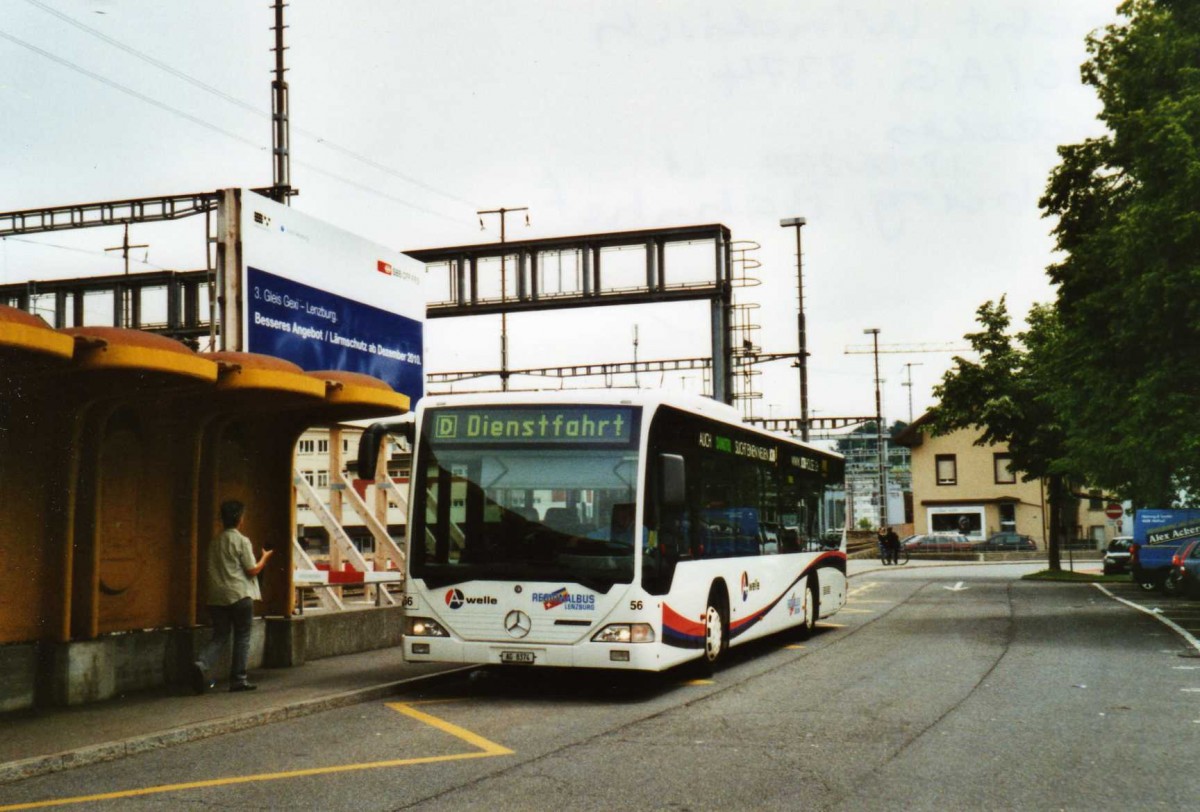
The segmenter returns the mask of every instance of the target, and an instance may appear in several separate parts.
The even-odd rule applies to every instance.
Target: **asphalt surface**
[[[686,674],[638,682],[573,672],[471,670],[429,680],[408,671],[396,652],[377,652],[260,674],[261,691],[251,695],[146,696],[24,720],[0,737],[0,761],[51,740],[54,727],[83,741],[122,731],[122,719],[158,729],[123,738],[146,743],[126,758],[0,786],[0,806],[114,794],[105,808],[248,808],[397,809],[526,808],[785,809],[1129,809],[1190,807],[1199,790],[1191,764],[1200,725],[1191,695],[1200,691],[1200,660],[1186,658],[1189,646],[1177,632],[1151,617],[1089,586],[1014,582],[1016,574],[1038,566],[921,568],[908,566],[858,574],[848,609],[808,642],[776,639],[739,651],[712,681],[689,682]],[[161,749],[150,741],[164,732],[198,730],[233,718],[242,732]]]
[[[258,670],[252,676],[261,689],[253,693],[231,694],[218,690],[198,698],[185,686],[167,686],[157,690],[137,692],[108,701],[67,708],[50,708],[0,715],[0,785],[15,780],[163,747],[387,696],[401,690],[408,681],[456,669],[443,665],[413,665],[405,663],[398,647],[313,661],[299,668]],[[876,560],[850,561],[851,574],[881,568]]]
[[[235,694],[220,690],[196,697],[187,686],[170,686],[88,705],[13,713],[0,717],[0,789],[7,782],[119,758],[143,752],[391,696],[410,681],[453,670],[454,666],[405,663],[398,647],[313,661],[296,668],[258,670],[251,675],[260,690]]]

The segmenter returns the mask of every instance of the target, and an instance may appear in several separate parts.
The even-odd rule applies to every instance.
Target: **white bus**
[[[793,627],[806,631],[844,606],[847,589],[844,527],[831,528],[829,490],[843,483],[843,457],[741,423],[734,409],[706,398],[629,392],[575,392],[426,397],[418,407],[408,529],[404,650],[405,660],[564,666],[660,671],[694,659],[714,666],[729,647]]]

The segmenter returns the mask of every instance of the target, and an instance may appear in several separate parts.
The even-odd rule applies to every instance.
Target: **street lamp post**
[[[884,445],[885,432],[883,426],[879,366],[879,328],[865,328],[862,333],[872,335],[873,339],[874,373],[877,434],[877,447],[880,502],[879,503],[879,523],[881,527],[887,525],[887,484],[886,453]]]
[[[780,220],[780,227],[795,227],[796,241],[796,254],[798,289],[798,312],[797,317],[798,351],[797,365],[799,369],[800,385],[801,440],[808,441],[810,437],[808,405],[808,396],[806,330],[803,283],[801,230],[806,223],[806,217],[798,217]]]

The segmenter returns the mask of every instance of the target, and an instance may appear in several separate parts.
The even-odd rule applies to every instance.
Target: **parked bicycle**
[[[909,563],[910,559],[910,551],[902,542],[898,547],[896,555],[896,565],[902,565]],[[878,554],[883,565],[890,565],[891,561],[883,543],[878,543]]]

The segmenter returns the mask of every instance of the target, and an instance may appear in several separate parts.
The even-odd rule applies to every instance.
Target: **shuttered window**
[[[956,455],[950,454],[936,455],[936,477],[938,485],[955,485],[957,482],[957,472]]]

